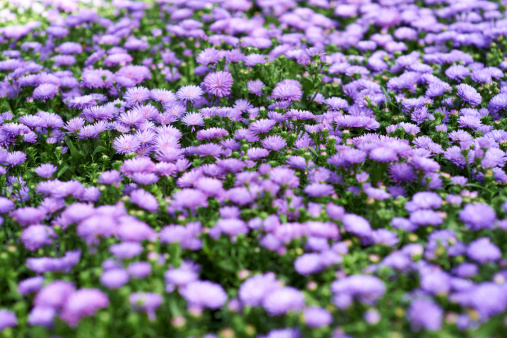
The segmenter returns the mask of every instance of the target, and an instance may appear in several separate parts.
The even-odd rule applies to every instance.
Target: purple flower
[[[421,329],[431,330],[433,331],[440,330],[442,325],[443,310],[436,304],[432,300],[418,299],[412,302],[407,312],[407,319],[410,321],[412,330],[417,331]]]
[[[155,310],[161,305],[163,301],[163,297],[159,294],[155,293],[138,292],[130,295],[129,297],[129,301],[134,310],[139,311],[145,312],[148,314],[148,318],[152,321],[156,319]]]
[[[321,259],[319,254],[315,253],[306,253],[299,257],[294,261],[294,266],[296,271],[300,274],[306,276],[315,273],[319,272],[322,268]]]
[[[262,304],[264,308],[270,316],[281,315],[285,314],[291,311],[299,312],[305,306],[305,302],[303,294],[298,290],[292,287],[287,286],[278,288],[269,293],[264,299]]]
[[[38,225],[31,225],[23,230],[21,237],[21,241],[27,250],[34,251],[41,248],[45,245],[50,245],[56,237],[56,233],[51,227],[44,225],[36,224]]]
[[[40,307],[36,306],[31,310],[27,321],[29,325],[33,325],[44,326],[48,328],[53,327],[53,322],[57,312],[56,308],[46,307]]]
[[[249,125],[249,130],[256,134],[260,134],[269,132],[275,125],[276,121],[269,119],[259,119]]]
[[[247,82],[247,87],[250,93],[251,93],[258,96],[262,96],[262,88],[266,87],[265,86],[263,82],[259,80],[255,80]]]
[[[16,314],[8,310],[2,309],[0,311],[0,332],[4,331],[5,329],[9,327],[13,327],[17,326],[17,318]]]
[[[25,162],[26,158],[26,154],[22,152],[18,151],[14,151],[14,152],[9,153],[5,161],[9,166],[13,167]]]
[[[347,308],[352,303],[352,298],[356,297],[360,302],[374,302],[385,294],[385,284],[378,277],[367,275],[353,275],[333,282],[331,286],[331,290],[335,296],[334,303],[341,308]]]
[[[11,212],[10,216],[14,218],[17,222],[23,226],[39,223],[46,217],[46,213],[43,209],[39,208],[29,207],[22,207],[24,208],[19,208]]]
[[[71,327],[75,327],[83,317],[92,316],[100,309],[105,308],[109,306],[109,301],[107,295],[103,292],[97,289],[80,289],[71,294],[68,298],[62,310],[61,318],[68,323]]]
[[[292,101],[297,101],[301,100],[302,96],[301,84],[297,81],[288,79],[280,82],[274,88],[271,96],[275,99],[287,100]]]
[[[180,294],[185,298],[189,305],[196,306],[202,308],[206,308],[217,309],[223,306],[227,299],[227,295],[223,289],[219,284],[213,283],[209,281],[194,281],[179,290]]]
[[[269,136],[265,138],[260,142],[263,146],[263,147],[269,150],[278,151],[285,147],[287,143],[286,142],[281,136],[276,135],[274,136]]]
[[[156,213],[159,207],[158,202],[154,195],[148,192],[143,189],[138,189],[133,191],[130,195],[130,201],[135,204],[142,208],[151,212]]]
[[[486,282],[479,285],[472,290],[467,290],[468,296],[468,303],[479,311],[481,318],[485,320],[490,317],[505,311],[507,302],[507,293],[504,286],[489,282]]]
[[[271,292],[276,289],[280,287],[280,286],[273,273],[267,273],[262,275],[255,275],[247,279],[241,286],[239,290],[239,297],[242,302],[246,305],[253,306],[260,306],[263,302],[266,296]]]
[[[52,84],[46,83],[48,84],[42,84],[35,88],[33,92],[33,98],[36,99],[40,99],[44,101],[44,102],[48,99],[53,99],[58,92],[59,90],[58,86]]]
[[[301,332],[296,328],[286,328],[282,329],[274,329],[270,331],[267,335],[261,335],[257,337],[259,338],[301,338]]]
[[[147,262],[132,262],[134,263],[130,263],[127,269],[129,275],[134,278],[142,279],[148,276],[151,272],[151,264]]]
[[[38,277],[34,277],[28,278],[22,281],[18,284],[18,292],[22,295],[24,296],[28,294],[36,292],[40,290],[43,284],[45,279],[41,276],[36,276]]]
[[[9,212],[11,210],[15,207],[15,205],[13,201],[4,197],[0,197],[0,214]]]
[[[75,288],[74,284],[68,281],[64,281],[56,280],[46,285],[39,291],[35,297],[34,301],[34,305],[38,307],[61,308],[65,303],[68,297],[74,292]]]
[[[124,154],[132,152],[136,152],[139,149],[140,145],[137,139],[134,135],[128,134],[124,134],[115,139],[113,143],[113,146],[119,154]]]
[[[474,204],[468,204],[460,211],[459,216],[460,220],[464,222],[470,229],[474,230],[487,229],[491,229],[495,226],[496,220],[496,214],[493,208],[487,204],[479,203]]]
[[[369,157],[374,160],[380,162],[392,162],[398,160],[398,157],[396,153],[393,149],[384,147],[379,147],[374,149],[369,153]]]
[[[437,226],[442,224],[443,220],[441,216],[436,212],[432,210],[419,210],[412,212],[410,215],[410,222],[415,225],[424,226]]]
[[[462,84],[455,86],[458,91],[458,96],[464,100],[466,102],[474,106],[477,105],[481,104],[482,100],[481,96],[476,90],[476,89],[466,84]]]
[[[142,245],[138,243],[126,242],[127,243],[114,244],[109,247],[109,251],[116,257],[119,259],[130,259],[140,254],[143,250],[143,249]]]
[[[369,222],[364,218],[360,216],[353,214],[346,214],[342,219],[343,224],[344,228],[347,232],[360,237],[369,237],[372,233],[372,231]]]
[[[306,308],[303,313],[304,322],[308,326],[312,328],[317,328],[329,325],[333,322],[333,318],[330,312],[323,308],[314,306]]]
[[[192,102],[196,101],[201,97],[203,93],[200,87],[193,85],[188,85],[180,88],[176,93],[176,97],[180,100],[187,102]]]
[[[196,62],[200,64],[208,66],[208,65],[212,68],[214,68],[216,63],[223,57],[221,55],[216,49],[212,48],[207,48],[200,52],[196,59]]]
[[[482,264],[498,260],[502,254],[499,248],[491,242],[489,238],[485,237],[486,238],[481,238],[471,242],[467,249],[467,255],[472,259]]]
[[[127,272],[123,269],[111,269],[102,273],[100,280],[101,284],[105,286],[106,288],[111,289],[116,289],[120,288],[124,285],[129,281],[129,276]]]
[[[218,72],[214,72],[207,75],[203,81],[202,85],[205,91],[220,98],[220,97],[229,96],[231,88],[233,84],[233,80],[232,76],[229,72],[219,71]]]
[[[101,173],[101,174],[98,180],[99,183],[108,184],[112,184],[121,182],[123,178],[121,174],[117,171],[115,170],[111,170]]]
[[[34,170],[38,175],[44,178],[49,178],[56,172],[57,168],[57,167],[51,164],[47,163],[48,164],[44,164],[38,167]]]

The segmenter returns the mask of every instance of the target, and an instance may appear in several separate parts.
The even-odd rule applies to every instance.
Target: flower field
[[[0,3],[0,336],[7,337],[345,338],[350,337],[506,337],[507,306],[507,1],[453,0],[8,0]]]

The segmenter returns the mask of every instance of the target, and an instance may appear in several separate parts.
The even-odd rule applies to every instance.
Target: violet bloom
[[[322,268],[321,258],[319,254],[315,253],[306,253],[299,257],[294,261],[294,266],[296,271],[300,274],[306,276],[320,271]]]
[[[143,189],[137,189],[130,194],[130,201],[140,207],[151,212],[156,213],[159,207],[159,205],[157,200],[154,195],[148,192]]]
[[[33,98],[43,100],[44,102],[49,99],[53,99],[58,93],[59,89],[58,86],[52,84],[46,83],[47,84],[42,84],[35,88],[33,92]]]
[[[151,264],[147,262],[133,262],[128,266],[127,270],[129,275],[134,278],[141,279],[145,278],[146,277],[151,273],[152,267],[151,269]]]
[[[458,91],[458,96],[466,102],[474,106],[477,105],[481,104],[482,100],[481,96],[477,91],[477,90],[469,85],[465,84],[461,84],[456,86],[456,88]]]
[[[263,302],[263,306],[270,316],[281,315],[285,314],[291,311],[297,312],[303,309],[305,302],[303,294],[298,290],[292,287],[287,286],[285,287],[281,287],[276,289],[267,295]]]
[[[421,329],[431,330],[433,331],[440,330],[442,326],[442,322],[443,312],[442,308],[430,300],[418,299],[412,302],[407,312],[407,319],[410,321],[412,330],[417,331]]]
[[[278,151],[285,147],[287,145],[286,141],[280,136],[277,135],[273,136],[269,136],[265,138],[261,141],[262,146],[267,149],[269,150]]]
[[[109,247],[109,250],[116,258],[121,259],[130,259],[140,254],[143,250],[143,249],[142,245],[138,243],[128,242],[118,244],[114,244]]]
[[[182,86],[176,93],[176,96],[179,100],[187,102],[194,102],[198,100],[201,97],[203,93],[200,87],[193,85]]]
[[[35,168],[34,172],[38,174],[40,176],[44,178],[49,178],[56,172],[57,168],[57,167],[51,164],[47,163]]]
[[[247,87],[250,93],[251,93],[258,96],[262,96],[262,88],[266,87],[265,86],[263,82],[259,80],[253,80],[255,81],[250,81],[247,83]]]
[[[48,328],[52,328],[54,324],[53,322],[55,317],[57,313],[57,309],[50,307],[43,307],[35,306],[30,312],[27,323],[32,326],[36,325],[39,326],[43,326]]]
[[[242,303],[246,305],[253,306],[260,306],[267,295],[274,290],[280,287],[278,282],[275,278],[275,273],[267,273],[262,275],[255,275],[251,277],[244,281],[239,290],[239,297]]]
[[[459,216],[460,220],[464,222],[470,229],[474,230],[487,229],[491,229],[495,226],[496,220],[496,214],[493,208],[487,204],[479,203],[474,204],[468,204],[460,211]]]
[[[184,297],[190,306],[196,306],[200,308],[206,308],[217,309],[223,306],[227,300],[227,295],[223,289],[221,285],[207,281],[194,281],[179,290],[180,294]]]
[[[364,218],[360,216],[353,214],[346,214],[342,219],[343,224],[346,231],[350,233],[359,237],[367,237],[372,234],[372,230],[368,221]]]
[[[115,170],[112,170],[108,171],[102,172],[98,180],[99,183],[106,184],[112,184],[121,182],[123,178],[121,174],[117,171]]]
[[[0,332],[4,331],[6,328],[13,327],[17,326],[17,318],[16,314],[8,310],[2,309],[0,311]]]
[[[45,279],[41,276],[36,276],[38,277],[34,277],[28,278],[22,281],[18,284],[18,292],[22,295],[24,296],[31,293],[36,292],[40,290],[43,284]]]
[[[109,289],[116,289],[120,288],[124,285],[129,281],[129,275],[125,270],[121,269],[111,269],[102,273],[100,280],[102,285]]]
[[[331,286],[331,290],[335,296],[334,303],[341,309],[349,307],[352,303],[353,298],[357,298],[360,302],[373,303],[385,294],[385,286],[384,282],[375,276],[365,275],[354,275],[334,281]]]
[[[25,226],[38,223],[42,221],[46,216],[46,211],[40,208],[28,207],[22,207],[24,208],[19,208],[11,212],[10,216],[14,218],[21,226]]]
[[[155,310],[161,305],[163,301],[163,297],[159,294],[156,293],[139,292],[129,295],[129,301],[131,305],[134,310],[139,311],[146,312],[150,321],[154,321],[156,318]]]
[[[467,256],[476,261],[482,264],[495,261],[502,257],[502,253],[498,247],[492,243],[489,238],[485,237],[471,242],[467,250]]]
[[[0,214],[6,213],[13,209],[15,206],[14,202],[9,199],[4,197],[0,197]]]
[[[304,322],[308,326],[312,328],[317,328],[329,325],[333,322],[333,318],[330,312],[323,308],[314,306],[306,308],[303,313]]]
[[[109,306],[109,301],[107,295],[103,292],[97,289],[80,289],[71,294],[68,298],[62,310],[61,318],[68,323],[71,327],[75,327],[83,317],[92,316],[100,309],[105,308]]]
[[[233,80],[232,76],[229,72],[219,71],[218,72],[214,72],[207,75],[203,81],[202,85],[205,91],[220,98],[220,97],[229,96],[231,88],[233,84]]]
[[[56,237],[55,231],[51,227],[44,225],[39,224],[35,225],[31,225],[22,231],[21,240],[26,249],[33,251],[41,248],[45,245],[50,245]]]
[[[301,89],[301,84],[295,80],[287,79],[278,83],[272,92],[272,96],[274,99],[278,99],[292,101],[297,101],[301,100],[303,93]]]
[[[63,281],[57,280],[46,285],[39,291],[35,297],[34,302],[35,307],[41,307],[60,308],[64,305],[68,297],[74,292],[75,288],[74,284],[67,281]]]

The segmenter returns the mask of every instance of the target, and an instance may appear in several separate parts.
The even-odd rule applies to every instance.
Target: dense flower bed
[[[0,4],[0,285],[0,330],[5,337],[250,337],[279,338],[313,337],[504,336],[507,319],[507,153],[507,36],[506,1],[446,0],[170,0],[138,1],[10,0]]]

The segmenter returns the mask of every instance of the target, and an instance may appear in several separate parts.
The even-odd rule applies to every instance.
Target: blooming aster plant
[[[0,333],[6,337],[131,337],[317,337],[503,337],[507,320],[507,57],[506,0],[424,1],[258,0],[141,1],[13,0],[0,3],[0,228]]]

